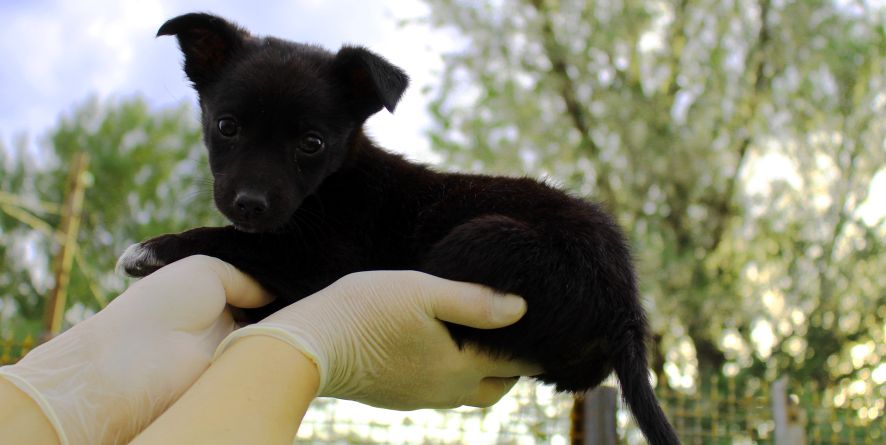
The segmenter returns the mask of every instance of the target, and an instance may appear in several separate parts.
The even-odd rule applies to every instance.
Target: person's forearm
[[[0,376],[0,443],[12,445],[58,445],[59,441],[54,429],[45,415],[34,400],[9,381]]]
[[[319,378],[316,366],[293,347],[274,338],[263,336],[255,336],[240,340],[229,347],[182,397],[131,443],[139,445],[182,443],[242,444],[247,443],[276,444],[291,444],[300,423],[317,390]]]

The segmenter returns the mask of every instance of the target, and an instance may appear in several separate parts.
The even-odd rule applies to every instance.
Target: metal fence
[[[675,390],[661,388],[657,390],[659,399],[684,444],[773,444],[812,445],[825,444],[870,445],[886,443],[886,419],[884,415],[886,387],[880,386],[871,393],[851,395],[847,384],[820,389],[815,384],[801,384],[784,377],[773,382],[758,381],[753,379],[740,383],[736,379],[713,378],[698,386],[703,389]],[[618,406],[618,429],[622,443],[643,443],[639,432],[621,405]]]
[[[539,444],[566,445],[570,443],[570,413],[573,403],[572,396],[554,393],[551,388],[525,383],[517,385],[507,397],[492,407],[485,409],[462,408],[454,410],[421,410],[409,412],[399,412],[372,408],[354,402],[331,400],[320,400],[308,413],[300,429],[297,443],[323,445],[380,444],[428,445],[459,444],[482,445],[534,445]]]
[[[298,435],[297,443],[317,445],[363,445],[392,444],[415,445],[496,445],[641,444],[645,442],[614,388],[604,386],[582,398],[556,393],[549,387],[521,381],[505,399],[488,409],[424,410],[400,412],[372,408],[355,402],[321,399],[315,402],[307,414]],[[690,445],[761,444],[810,444],[878,445],[886,443],[886,387],[881,385],[863,394],[853,390],[852,382],[825,388],[791,382],[783,377],[774,383],[755,380],[738,381],[726,378],[712,378],[690,389],[676,390],[662,387],[657,390],[659,399],[684,444]],[[29,337],[21,341],[0,337],[0,364],[12,363],[34,346],[35,340]]]

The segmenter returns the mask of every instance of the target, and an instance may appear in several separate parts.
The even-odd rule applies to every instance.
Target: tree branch
[[[578,99],[576,86],[568,71],[569,66],[566,57],[566,51],[559,42],[555,33],[548,6],[544,0],[529,0],[531,4],[542,19],[542,42],[546,56],[551,64],[550,75],[558,82],[559,94],[565,105],[568,117],[580,137],[579,149],[588,153],[591,157],[599,159],[600,149],[591,136],[590,115]],[[613,208],[617,207],[617,199],[610,183],[603,171],[597,170],[595,177],[596,187],[605,202]]]
[[[668,63],[670,75],[664,89],[665,96],[668,100],[668,111],[673,106],[673,102],[679,89],[678,80],[683,52],[686,43],[685,28],[685,22],[686,10],[688,6],[688,0],[680,0],[674,10],[674,18],[668,38],[669,45],[671,49],[670,56]]]
[[[741,119],[746,124],[751,120],[758,110],[760,98],[770,87],[772,79],[772,74],[766,74],[766,52],[771,40],[771,33],[768,21],[771,4],[771,0],[760,0],[760,28],[758,32],[757,42],[753,50],[748,52],[746,66],[754,66],[751,70],[754,81],[751,94],[747,95],[747,102],[742,109],[746,110]],[[746,160],[752,140],[752,132],[746,129],[735,146],[737,160],[731,176],[728,180],[722,198],[712,205],[716,215],[716,221],[711,233],[711,241],[705,250],[712,251],[717,249],[722,241],[725,230],[737,212],[734,203],[739,176]]]

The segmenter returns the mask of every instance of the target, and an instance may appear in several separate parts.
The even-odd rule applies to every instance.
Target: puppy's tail
[[[614,364],[615,371],[620,383],[624,400],[629,407],[637,423],[650,445],[681,445],[673,428],[664,414],[659,404],[649,380],[645,350],[644,335],[631,335],[624,348]]]

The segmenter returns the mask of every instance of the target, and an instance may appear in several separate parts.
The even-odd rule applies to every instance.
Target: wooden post
[[[771,395],[775,433],[775,445],[806,445],[804,422],[804,414],[797,405],[789,399],[787,391],[788,381],[786,377],[782,377],[775,381],[772,385]]]
[[[51,338],[59,333],[66,306],[67,290],[77,244],[77,239],[82,213],[84,194],[86,186],[85,173],[88,167],[88,156],[82,152],[74,155],[68,179],[65,200],[61,212],[61,219],[59,228],[56,234],[60,244],[59,251],[55,259],[55,283],[47,301],[44,316],[44,340]]]
[[[572,445],[617,445],[616,422],[616,416],[618,391],[614,388],[607,386],[600,386],[580,397],[576,397],[572,415],[572,424],[571,441]]]
[[[570,416],[570,445],[582,445],[584,440],[585,432],[584,418],[585,418],[585,394],[578,394],[574,396],[573,405]]]

